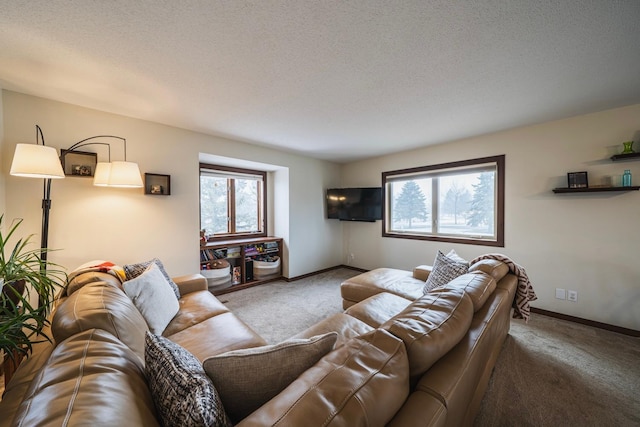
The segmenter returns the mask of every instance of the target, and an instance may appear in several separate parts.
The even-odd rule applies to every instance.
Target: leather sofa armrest
[[[421,265],[416,267],[413,269],[413,276],[414,278],[419,280],[426,281],[433,268],[432,266],[425,265]]]
[[[208,284],[206,278],[200,274],[189,274],[191,275],[178,276],[171,279],[176,283],[180,291],[180,295],[183,296],[189,293],[197,291],[208,290]]]

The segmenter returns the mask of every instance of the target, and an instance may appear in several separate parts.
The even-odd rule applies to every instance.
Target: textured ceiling
[[[253,1],[98,0],[28,1],[0,0],[0,87],[78,105],[297,152],[322,159],[348,161],[640,102],[640,0],[481,0],[331,1],[327,0]]]

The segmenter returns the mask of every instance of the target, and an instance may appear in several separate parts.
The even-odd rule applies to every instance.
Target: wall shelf
[[[635,191],[640,190],[640,186],[633,186],[629,187],[600,187],[578,188],[554,188],[553,191],[555,193],[584,193],[607,192],[622,192]]]
[[[201,270],[206,270],[211,267],[211,263],[217,260],[226,260],[229,270],[227,276],[216,276],[212,278],[213,285],[208,281],[210,291],[216,295],[222,294],[280,279],[282,275],[282,261],[283,239],[276,237],[260,237],[258,238],[251,238],[201,243],[200,248],[200,262]],[[273,264],[273,268],[264,268],[264,259],[276,258]],[[262,262],[263,268],[261,274],[256,273],[254,269],[254,262]],[[234,270],[238,273],[236,277]]]
[[[640,160],[640,153],[629,153],[627,154],[620,154],[614,155],[610,158],[612,161],[627,160],[635,159]]]

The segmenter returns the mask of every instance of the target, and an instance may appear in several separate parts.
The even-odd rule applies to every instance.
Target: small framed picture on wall
[[[581,172],[571,172],[567,174],[568,178],[568,188],[588,188],[588,179],[586,170]]]

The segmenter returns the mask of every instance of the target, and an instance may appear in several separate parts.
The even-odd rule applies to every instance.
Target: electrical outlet
[[[573,290],[568,290],[568,297],[567,299],[572,302],[577,302],[578,300],[578,292]]]
[[[556,299],[566,300],[566,293],[565,289],[557,288],[556,289],[556,296],[555,294]]]
[[[354,253],[350,253],[349,255],[350,261],[354,261],[355,260],[355,256]]]

